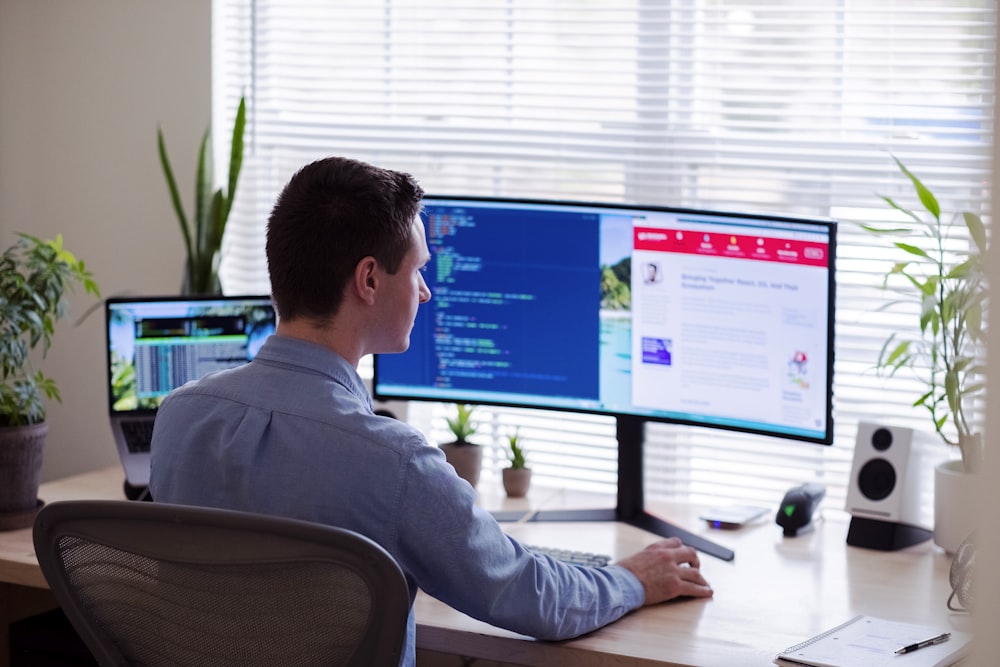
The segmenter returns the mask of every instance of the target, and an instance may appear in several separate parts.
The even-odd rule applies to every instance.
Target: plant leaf
[[[933,261],[931,257],[922,249],[914,245],[901,242],[896,242],[894,245],[908,253]]]
[[[969,305],[966,311],[966,326],[971,336],[974,340],[981,340],[983,331],[982,325],[983,317],[983,310],[981,302],[978,301]]]
[[[918,223],[923,224],[924,221],[912,211],[899,205],[891,198],[887,196],[882,196],[882,199],[892,208],[906,215]],[[903,231],[910,232],[909,228]]]
[[[214,256],[220,249],[227,217],[226,198],[221,189],[214,193],[211,205],[209,218],[210,222],[210,230],[206,246],[213,248],[212,257],[206,258],[206,263],[212,266],[214,262]]]
[[[245,96],[241,96],[234,124],[232,135],[228,179],[228,185],[222,222],[223,228],[230,213],[235,196],[243,159],[244,135],[246,120],[246,109]]]
[[[165,176],[174,209],[178,218],[185,244],[186,252],[190,256],[192,252],[192,240],[188,220],[185,214],[173,172],[169,161],[162,129],[158,128],[157,132],[158,136],[158,148],[161,166]]]
[[[211,133],[207,128],[202,137],[199,148],[195,185],[196,227],[195,231],[196,243],[195,253],[192,259],[192,271],[202,272],[204,264],[209,261],[213,248],[210,242],[210,213],[209,208],[211,200],[213,179],[210,141]]]
[[[933,391],[928,391],[919,397],[913,404],[914,408],[922,405],[926,405],[927,400],[932,397]]]
[[[880,365],[886,366],[890,366],[899,359],[904,357],[908,353],[911,342],[909,341],[903,341],[896,346],[884,361],[880,360]]]
[[[958,409],[959,395],[959,382],[958,373],[953,369],[949,369],[945,374],[945,391],[947,398],[949,409],[954,412]]]
[[[940,220],[941,212],[940,206],[934,195],[922,183],[902,162],[898,157],[893,156],[893,158],[902,172],[910,179],[914,187],[923,206],[933,215],[936,220]]]
[[[868,224],[862,223],[859,225],[865,230],[876,235],[908,233],[912,231],[909,227],[885,228],[878,228]]]
[[[972,238],[976,245],[980,254],[984,256],[987,254],[987,237],[984,224],[979,216],[971,212],[963,212],[963,218]]]
[[[944,277],[946,279],[965,279],[976,267],[976,262],[970,258],[958,264],[950,269]]]

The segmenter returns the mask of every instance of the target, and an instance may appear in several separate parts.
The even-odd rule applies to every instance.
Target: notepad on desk
[[[948,667],[968,655],[972,634],[965,632],[948,631],[941,628],[895,621],[861,615],[808,640],[784,650],[775,657],[774,664],[795,667],[802,666],[815,667]],[[906,647],[923,643],[947,632],[950,636],[946,640],[903,653],[897,652]]]

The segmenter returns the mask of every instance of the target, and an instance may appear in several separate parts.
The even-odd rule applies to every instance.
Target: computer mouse
[[[815,510],[825,495],[825,486],[818,483],[805,483],[788,490],[784,496],[779,507],[776,518],[776,523],[783,528],[783,534],[788,537],[794,537],[812,528]]]

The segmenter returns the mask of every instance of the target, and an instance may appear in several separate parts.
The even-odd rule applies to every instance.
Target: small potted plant
[[[892,243],[908,257],[894,264],[885,276],[884,287],[895,292],[899,298],[884,305],[883,309],[908,303],[919,316],[911,330],[894,332],[886,339],[876,363],[879,371],[890,376],[906,368],[924,385],[913,404],[926,410],[933,429],[943,442],[958,449],[962,458],[940,464],[935,471],[935,542],[952,552],[969,531],[969,517],[975,514],[965,501],[950,500],[952,483],[960,492],[973,493],[977,485],[965,475],[979,471],[983,457],[982,419],[977,419],[973,411],[985,392],[985,370],[983,360],[986,333],[983,322],[987,299],[985,271],[988,250],[985,226],[977,214],[966,211],[945,219],[937,198],[898,158],[894,158],[900,170],[907,176],[926,214],[919,214],[900,205],[889,196],[882,199],[915,223],[909,227],[888,229],[865,225],[867,231],[880,235],[920,234],[924,239],[922,245],[905,239]],[[951,238],[955,229],[963,230],[960,239]],[[942,537],[943,529],[954,535]]]
[[[43,358],[50,347],[56,323],[66,312],[65,292],[77,284],[82,284],[86,292],[100,298],[99,288],[85,265],[64,247],[61,234],[52,240],[44,240],[21,233],[18,240],[0,256],[0,406],[0,529],[10,529],[30,525],[39,502],[37,497],[45,438],[47,434],[45,399],[60,401],[61,397],[54,381],[33,368],[30,353],[39,347]]]
[[[210,128],[203,133],[199,149],[195,189],[195,205],[193,214],[190,218],[186,215],[168,156],[162,130],[158,129],[158,148],[161,165],[184,240],[186,252],[185,268],[181,291],[186,294],[216,294],[222,291],[218,273],[221,249],[225,228],[233,203],[243,158],[244,134],[246,119],[246,99],[241,97],[234,123],[230,147],[227,191],[220,188],[213,190],[213,176],[210,139]]]
[[[456,440],[439,445],[444,452],[448,461],[455,469],[458,475],[467,481],[474,489],[478,483],[482,464],[482,447],[469,440],[475,434],[479,425],[471,419],[476,407],[465,404],[456,404],[455,416],[446,419],[448,426]]]
[[[510,463],[508,467],[502,470],[502,481],[506,494],[510,497],[518,498],[526,496],[530,486],[531,474],[531,469],[527,467],[525,453],[520,441],[519,433],[516,428],[513,433],[507,436],[509,448],[508,456]]]

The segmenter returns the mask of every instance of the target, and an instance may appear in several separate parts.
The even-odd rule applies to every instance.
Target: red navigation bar
[[[634,231],[634,250],[688,254],[774,262],[800,265],[825,267],[829,265],[828,244],[819,242],[785,239],[764,236],[733,234],[672,229],[636,227]]]

